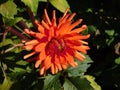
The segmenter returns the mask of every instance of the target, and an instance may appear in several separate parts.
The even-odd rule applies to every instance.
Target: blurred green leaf
[[[88,25],[88,27],[84,32],[83,30],[82,34],[91,34],[95,33],[96,29],[97,30],[95,26],[93,25]]]
[[[62,12],[64,12],[67,8],[71,8],[70,7],[68,3],[67,0],[49,0],[50,3],[56,8]]]
[[[94,89],[95,90],[102,90],[100,86],[95,82],[95,78],[94,77],[89,75],[85,75],[84,77],[90,82],[90,84]]]
[[[19,67],[15,67],[14,70],[14,72],[25,72],[27,71],[23,68]]]
[[[120,57],[119,57],[115,59],[115,63],[118,64],[120,64]]]
[[[94,90],[91,86],[89,81],[85,78],[75,77],[70,77],[69,80],[77,89],[78,90]]]
[[[3,17],[3,22],[7,25],[12,26],[17,23],[22,19],[22,17],[18,17],[11,19],[9,19],[5,17]]]
[[[106,32],[109,36],[113,36],[115,32],[115,30],[105,30],[105,34]]]
[[[78,63],[78,66],[74,68],[73,67],[69,67],[66,71],[68,72],[69,77],[76,76],[83,76],[84,74],[90,66],[90,62],[91,64],[93,62],[89,56],[87,54],[86,56],[86,60],[82,62],[81,62],[78,60],[75,61]]]
[[[30,8],[31,8],[32,11],[35,15],[37,12],[39,2],[39,0],[21,0],[24,4]]]
[[[9,77],[5,77],[3,82],[4,83],[0,84],[0,90],[10,90],[11,85],[12,87],[13,81],[11,81]]]
[[[37,1],[43,2],[47,2],[47,0],[39,0]]]
[[[21,60],[15,63],[18,65],[23,65],[24,66],[28,64],[28,62],[26,61]]]
[[[13,43],[12,39],[7,38],[7,40],[6,38],[4,42],[0,43],[0,47],[5,46],[10,44],[14,44]]]
[[[79,90],[67,79],[65,79],[65,81],[63,85],[64,90]]]
[[[61,90],[60,87],[61,89],[60,85],[59,80],[60,73],[59,73],[55,75],[53,75],[47,74],[49,75],[45,77],[44,84],[44,89],[42,90]]]
[[[1,15],[9,19],[13,19],[15,17],[13,16],[17,14],[17,8],[16,4],[12,1],[8,1],[0,5],[0,14],[3,14]]]

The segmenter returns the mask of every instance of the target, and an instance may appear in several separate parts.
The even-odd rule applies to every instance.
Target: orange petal
[[[69,10],[69,8],[67,8],[64,13],[61,19],[63,19],[67,14]]]
[[[82,27],[72,30],[70,33],[79,33],[87,29],[87,26],[86,25],[82,25]]]
[[[58,71],[58,69],[56,65],[55,66],[55,75]]]
[[[81,61],[84,61],[85,60],[85,56],[80,53],[76,51],[75,55],[75,59],[76,58]]]
[[[53,27],[56,27],[57,26],[56,21],[56,13],[54,9],[53,12],[52,21]]]
[[[55,68],[53,62],[51,65],[51,70],[52,74],[55,74]]]
[[[49,25],[53,25],[52,24],[47,13],[47,11],[48,10],[44,9],[44,14],[45,20]]]
[[[36,33],[31,30],[27,29],[24,29],[25,33],[30,34],[28,35],[34,36]]]
[[[74,13],[71,15],[70,16],[67,20],[67,21],[71,21],[74,17],[76,14],[77,13]]]
[[[56,54],[55,57],[55,64],[59,70],[62,70],[62,67],[61,67],[59,58],[57,58]]]
[[[37,53],[35,52],[33,52],[24,56],[24,59],[26,59],[30,57],[35,54]]]
[[[35,64],[35,68],[38,68],[42,61],[43,60],[37,60]]]
[[[62,18],[59,19],[58,30],[61,26],[62,25],[66,22],[66,21],[69,16],[69,14],[67,14],[64,18],[60,19]],[[68,22],[70,22],[69,20]]]
[[[39,60],[44,60],[46,58],[46,54],[44,48],[40,53],[39,58],[41,59]]]
[[[82,41],[84,40],[80,40],[78,41],[82,44],[88,45],[88,42]]]
[[[79,20],[70,25],[68,32],[71,31],[71,30],[82,22],[82,19],[79,19]]]
[[[38,26],[38,30],[40,33],[44,33],[44,28],[41,24],[40,26],[40,22],[37,20],[35,20],[35,24]]]
[[[28,40],[25,44],[25,45],[29,45],[32,44],[34,45],[40,42],[37,40],[31,40],[29,42]]]
[[[75,35],[72,37],[68,37],[67,39],[71,40],[75,40],[84,39],[88,39],[90,36],[90,34],[86,35],[82,35],[78,34],[79,35]]]
[[[63,69],[67,69],[68,65],[69,64],[62,64]]]
[[[85,54],[87,53],[86,49],[87,50],[91,49],[87,46],[80,45],[82,46],[74,46],[74,50],[75,49]]]
[[[23,48],[25,48],[27,50],[32,50],[33,49],[35,45],[26,45],[28,46],[23,46]]]
[[[46,43],[39,43],[35,48],[36,53],[37,52],[41,52],[44,48],[45,50]]]
[[[62,67],[64,68],[62,69],[66,69],[68,66],[68,64],[66,60],[63,56],[58,57],[60,58],[60,62]]]
[[[45,68],[46,70],[50,68],[52,63],[51,61],[51,57],[49,56],[48,55],[44,61]]]
[[[69,64],[73,67],[75,67],[76,66],[73,56],[71,56],[71,55],[67,53],[66,58]]]
[[[61,25],[61,27],[59,29],[59,34],[66,34],[67,31],[71,23],[70,21],[68,22],[67,22]]]
[[[49,33],[50,37],[53,37],[55,33],[54,32],[53,26],[52,28],[51,26]]]
[[[41,21],[43,22],[41,22],[45,29],[46,28],[48,31],[50,28],[48,24],[44,22],[44,20]]]
[[[43,39],[41,38],[45,37],[45,35],[41,33],[37,33],[33,36],[39,39]]]
[[[44,75],[45,73],[45,67],[44,66],[40,68],[40,75]]]

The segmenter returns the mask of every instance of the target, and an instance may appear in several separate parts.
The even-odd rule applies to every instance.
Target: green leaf
[[[37,12],[39,1],[37,0],[21,0],[24,4],[30,8],[31,8],[32,11],[35,15]]]
[[[115,32],[115,30],[105,30],[105,34],[106,32],[109,36],[113,36]]]
[[[82,34],[91,34],[95,33],[96,29],[97,30],[95,26],[92,25],[88,25],[88,27],[84,32],[83,30]]]
[[[60,84],[59,79],[60,73],[59,73],[55,75],[53,75],[47,74],[49,75],[45,77],[44,84],[44,89],[42,90],[60,90]]]
[[[3,82],[4,83],[0,84],[0,90],[10,90],[11,85],[12,87],[13,81],[9,80],[11,79],[6,77]]]
[[[102,90],[100,86],[95,82],[95,78],[94,77],[89,75],[85,75],[84,77],[90,82],[90,84],[94,89],[95,90]]]
[[[63,85],[64,90],[79,90],[67,79],[65,79],[65,81]]]
[[[5,46],[11,44],[13,44],[13,41],[12,40],[8,38],[9,39],[5,39],[5,41],[0,43],[0,47]]]
[[[118,64],[120,64],[120,57],[119,57],[115,59],[115,63]]]
[[[15,67],[14,70],[14,72],[25,72],[27,71],[23,68],[19,67]]]
[[[9,19],[5,17],[3,17],[3,22],[7,25],[12,26],[19,22],[21,20],[23,19],[21,17],[17,17],[13,19]]]
[[[47,2],[47,0],[39,0],[37,1],[43,2]]]
[[[17,8],[16,4],[12,1],[7,1],[7,2],[0,5],[0,14],[3,14],[1,15],[9,19],[13,19],[15,17],[13,16],[17,14]]]
[[[62,12],[63,12],[67,9],[65,8],[70,8],[70,7],[67,1],[65,0],[49,0],[50,3],[56,8]]]
[[[28,64],[28,62],[26,61],[21,60],[15,63],[18,65],[23,65],[24,66]]]
[[[68,78],[71,83],[78,89],[76,90],[94,90],[91,86],[89,81],[85,78],[75,77],[72,77]]]
[[[78,63],[78,66],[74,68],[73,67],[69,67],[66,71],[68,72],[68,76],[70,77],[75,76],[83,76],[84,74],[90,66],[90,62],[91,64],[93,62],[89,56],[87,54],[86,56],[86,60],[82,62],[81,62],[78,60],[75,61]]]

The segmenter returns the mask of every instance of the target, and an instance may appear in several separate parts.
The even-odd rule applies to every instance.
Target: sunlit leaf
[[[89,75],[85,75],[85,77],[90,83],[90,84],[94,89],[95,90],[102,90],[100,86],[95,82],[95,78],[94,77]]]
[[[2,84],[0,84],[0,90],[10,90],[11,85],[12,87],[13,81],[11,81],[9,77],[5,77],[5,78]]]
[[[37,0],[21,0],[24,4],[30,8],[31,8],[32,11],[35,15],[37,12],[39,1]]]
[[[118,64],[120,64],[120,57],[119,57],[115,59],[115,63]]]
[[[63,12],[67,9],[65,8],[70,8],[69,4],[68,4],[67,0],[49,0],[50,3],[56,8],[62,12]]]
[[[10,1],[8,0],[7,2],[0,5],[0,14],[3,14],[1,15],[9,19],[13,19],[15,17],[13,16],[17,14],[17,8],[16,4],[12,1]]]

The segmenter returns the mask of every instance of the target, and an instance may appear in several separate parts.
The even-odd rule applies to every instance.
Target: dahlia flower
[[[42,21],[40,22],[37,20],[35,20],[35,24],[37,25],[37,32],[35,32],[29,29],[25,29],[24,31],[29,35],[33,37],[33,39],[25,42],[24,47],[27,50],[31,50],[32,52],[24,56],[24,59],[35,60],[35,66],[36,68],[40,68],[40,75],[45,75],[48,69],[49,70],[50,70],[52,74],[56,74],[57,72],[63,70],[61,69],[66,69],[69,65],[73,67],[75,67],[78,65],[75,59],[75,58],[80,61],[84,61],[85,59],[84,53],[85,54],[86,54],[88,49],[89,49],[88,43],[85,41],[84,40],[89,38],[90,37],[89,33],[88,35],[82,35],[81,32],[85,30],[86,30],[87,26],[86,25],[82,25],[81,27],[74,28],[77,26],[82,22],[82,19],[80,19],[73,23],[72,20],[76,14],[77,13],[69,14],[68,13],[68,9],[66,9],[66,10],[61,18],[58,19],[58,24],[56,21],[56,13],[54,9],[52,15],[52,19],[51,21],[47,13],[47,11],[45,8],[44,13],[44,17]]]

